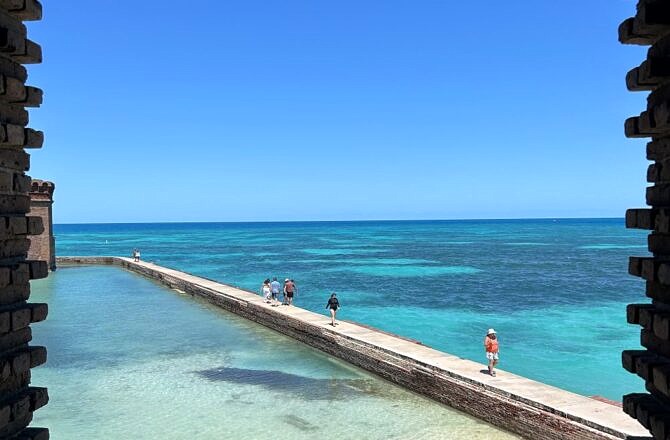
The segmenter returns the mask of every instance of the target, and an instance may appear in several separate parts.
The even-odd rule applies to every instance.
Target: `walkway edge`
[[[502,371],[494,378],[479,373],[485,366],[368,327],[345,322],[334,328],[328,325],[329,318],[297,307],[269,307],[258,295],[208,279],[145,262],[134,263],[130,258],[112,257],[58,257],[57,263],[61,265],[76,265],[99,264],[119,266],[159,282],[168,287],[201,297],[209,302],[376,374],[403,387],[529,439],[548,440],[570,439],[581,440],[640,438],[649,435],[647,431],[618,407]]]

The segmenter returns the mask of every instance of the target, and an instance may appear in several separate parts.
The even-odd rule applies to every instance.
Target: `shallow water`
[[[484,332],[492,326],[500,333],[501,368],[586,395],[600,395],[619,401],[623,394],[642,390],[642,382],[620,367],[620,351],[638,348],[639,328],[625,324],[625,305],[631,302],[645,302],[643,281],[627,275],[627,256],[646,254],[645,232],[626,230],[621,219],[576,220],[288,223],[200,224],[56,225],[58,255],[129,255],[133,247],[140,247],[144,259],[256,291],[265,277],[294,277],[300,289],[296,301],[300,306],[323,313],[329,291],[337,291],[342,305],[341,318],[357,321],[418,340],[432,347],[484,363],[481,346]]]
[[[53,439],[98,438],[112,439],[259,438],[294,439],[332,438],[345,439],[454,439],[469,438],[503,440],[515,437],[456,411],[404,390],[272,331],[168,289],[119,268],[107,267],[60,268],[47,279],[33,282],[33,300],[49,302],[49,320],[33,326],[35,345],[46,345],[49,350],[48,364],[33,370],[33,384],[49,386],[50,403],[35,414],[34,426],[49,426]]]

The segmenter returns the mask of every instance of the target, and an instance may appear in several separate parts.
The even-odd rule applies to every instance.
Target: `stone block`
[[[0,106],[0,123],[5,124],[11,124],[18,125],[24,127],[28,124],[29,118],[28,112],[22,106],[9,104],[4,105]],[[4,125],[0,131],[0,132],[4,133]],[[5,135],[3,134],[2,138],[4,139]]]
[[[46,428],[39,428],[31,427],[25,429],[19,433],[15,440],[49,440],[49,430]],[[635,440],[634,438],[630,440]]]
[[[648,243],[649,251],[655,254],[656,256],[661,255],[670,255],[670,235],[665,234],[653,233],[648,236]]]
[[[0,289],[1,289],[7,286],[11,283],[11,269],[8,267],[0,267]]]
[[[627,313],[627,322],[631,324],[641,324],[640,318],[641,310],[645,310],[652,311],[656,310],[655,306],[651,304],[629,304],[626,309]]]
[[[666,397],[670,397],[670,362],[655,366],[652,369],[652,379],[654,387]]]
[[[47,318],[48,312],[48,304],[44,303],[32,303],[27,305],[31,311],[31,323],[34,323],[43,321]]]
[[[15,103],[26,107],[39,107],[43,102],[43,91],[38,88],[30,86],[25,86],[25,96],[23,99],[15,101]]]
[[[642,271],[642,262],[644,257],[629,257],[628,273],[631,275],[641,277]]]
[[[0,79],[0,97],[3,101],[7,101],[12,102],[25,100],[26,96],[26,92],[24,82],[18,79],[11,77],[3,75]]]
[[[30,354],[28,351],[24,351],[18,353],[13,356],[11,361],[12,365],[12,371],[15,375],[19,375],[26,372],[30,370],[30,366],[31,360]]]
[[[27,79],[27,71],[25,67],[18,63],[8,58],[1,57],[0,60],[0,74],[17,79],[22,82],[25,83]]]
[[[10,171],[0,170],[0,192],[5,192],[5,193],[13,191],[13,179],[14,173]]]
[[[656,336],[664,340],[670,340],[670,313],[664,312],[652,312],[653,314],[652,330]]]
[[[28,195],[4,195],[0,194],[0,215],[5,214],[24,214],[30,212],[30,199]]]
[[[40,279],[48,277],[48,263],[45,261],[27,261],[30,269],[30,279]]]
[[[15,239],[5,240],[0,240],[0,259],[7,259],[13,257],[21,257],[25,258],[27,254],[29,247],[30,241],[26,238],[19,238]]]
[[[659,139],[655,139],[647,143],[646,149],[646,153],[647,159],[653,161],[665,159],[670,157],[670,138],[663,138]]]
[[[626,350],[622,352],[622,366],[628,371],[632,373],[636,374],[637,370],[637,360],[642,357],[646,358],[653,359],[657,358],[657,355],[650,351],[646,350]]]
[[[49,430],[46,428],[40,428],[30,427],[23,430],[16,436],[14,440],[49,440]],[[635,438],[630,440],[636,440]]]
[[[19,284],[25,284],[29,282],[30,278],[30,269],[29,264],[25,263],[21,263],[16,265],[12,268],[11,274],[12,284],[18,285]]]
[[[656,439],[670,439],[670,416],[667,414],[658,413],[650,414],[649,421],[650,426],[649,429],[650,431]]]
[[[42,49],[40,45],[30,40],[26,39],[22,47],[23,50],[21,50],[21,46],[11,53],[11,58],[16,61],[22,64],[37,64],[42,62]]]
[[[670,286],[663,285],[659,283],[647,282],[645,292],[648,297],[661,302],[666,303],[670,303]]]
[[[642,34],[634,32],[634,18],[630,18],[621,23],[618,30],[619,41],[624,44],[647,45],[651,45],[655,40],[654,34]]]
[[[0,0],[0,6],[19,19],[26,21],[41,20],[42,16],[42,4],[37,0]]]
[[[24,137],[25,141],[23,145],[25,149],[26,148],[42,148],[44,141],[44,136],[43,132],[28,128],[26,128]]]
[[[31,411],[35,411],[40,408],[47,404],[49,399],[48,397],[48,393],[46,388],[38,387],[30,387],[29,390],[31,406],[30,407]]]
[[[41,346],[32,346],[29,348],[30,356],[30,368],[34,368],[41,365],[45,364],[47,360],[47,351],[45,347]]]
[[[13,217],[8,217],[7,220],[8,227],[10,234],[17,235],[27,235],[28,231],[27,222],[24,216],[17,216]]]
[[[11,124],[4,124],[2,128],[2,132],[5,135],[0,140],[0,144],[7,146],[11,146],[22,147],[25,143],[25,127],[21,125]]]
[[[0,352],[11,349],[20,347],[28,343],[32,338],[32,334],[30,328],[26,327],[17,331],[14,331],[0,336]]]
[[[0,156],[0,167],[24,172],[29,169],[30,161],[30,155],[22,150],[15,150],[5,149]]]
[[[27,307],[25,308],[18,309],[11,312],[11,325],[12,331],[18,330],[23,328],[28,327],[31,321],[31,309]]]
[[[652,135],[647,133],[642,133],[639,126],[639,117],[631,117],[626,120],[624,124],[624,132],[626,137],[631,138],[640,138],[649,137]]]
[[[640,229],[644,229],[649,230],[654,229],[655,215],[655,211],[651,209],[630,209],[626,211],[626,227],[629,228]]]
[[[29,192],[31,185],[31,177],[21,173],[14,174],[13,191],[20,193],[25,193]]]
[[[5,312],[0,312],[0,334],[8,333],[11,329],[11,313],[8,311],[3,311]]]
[[[27,221],[28,235],[38,235],[44,233],[44,225],[41,217],[35,216],[27,216]]]
[[[31,405],[30,396],[26,393],[18,398],[12,405],[12,419],[16,420],[25,419],[27,415],[31,412],[30,409]]]
[[[28,299],[30,292],[30,286],[28,283],[16,285],[12,284],[4,288],[0,289],[0,306],[9,305],[22,301],[24,301]]]

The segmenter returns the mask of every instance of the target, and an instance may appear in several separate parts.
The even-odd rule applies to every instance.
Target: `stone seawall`
[[[108,257],[58,257],[58,264],[103,264],[120,266],[170,287],[204,299],[229,311],[265,326],[378,375],[405,388],[426,396],[526,438],[541,440],[561,440],[565,439],[586,440],[642,437],[649,434],[636,422],[616,406],[572,393],[503,371],[494,378],[482,373],[483,365],[435,350],[412,341],[349,322],[342,322],[336,328],[330,327],[328,317],[296,307],[271,307],[258,295],[214,281],[144,262],[134,263],[130,258]]]

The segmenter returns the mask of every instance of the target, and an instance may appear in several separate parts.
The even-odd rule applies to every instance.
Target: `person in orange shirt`
[[[494,369],[498,362],[499,358],[499,346],[496,333],[494,329],[490,328],[487,332],[487,334],[484,340],[484,344],[486,352],[486,356],[488,360],[488,370],[490,375],[494,377],[497,375]]]

